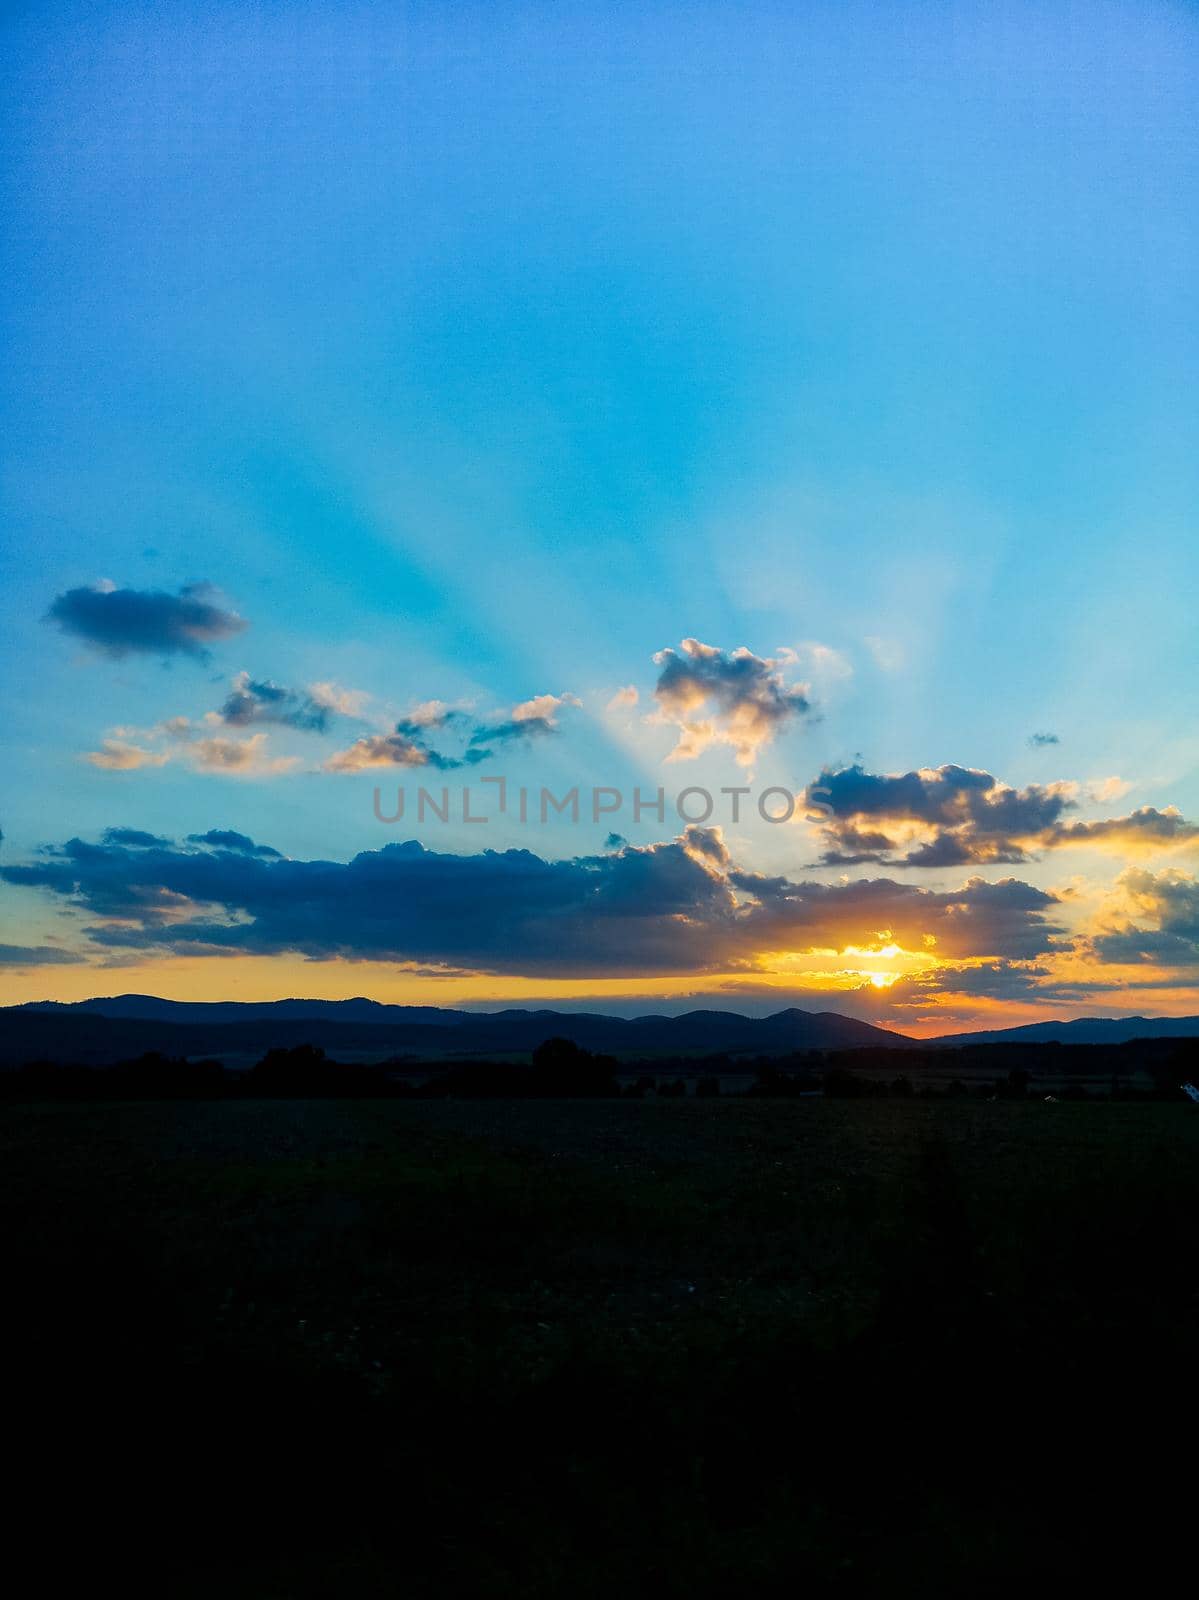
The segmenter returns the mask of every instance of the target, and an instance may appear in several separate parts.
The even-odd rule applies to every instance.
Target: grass
[[[1185,1428],[1199,1312],[1192,1237],[1199,1193],[1199,1116],[1175,1104],[686,1101],[678,1102],[218,1102],[4,1107],[0,1124],[0,1176],[6,1204],[7,1368],[26,1423],[10,1437],[31,1502],[72,1535],[42,1552],[53,1563],[64,1550],[178,1596],[781,1594],[797,1585],[978,1587],[1037,1578],[1068,1582],[1161,1555],[1187,1489],[1158,1438],[1159,1423]]]

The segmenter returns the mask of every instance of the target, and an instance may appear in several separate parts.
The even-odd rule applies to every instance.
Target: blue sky
[[[1183,5],[257,6],[17,6],[4,23],[3,482],[5,864],[120,825],[172,837],[233,828],[300,860],[344,861],[393,838],[370,815],[373,784],[413,780],[414,770],[327,771],[334,754],[426,701],[465,702],[482,726],[540,695],[572,695],[543,738],[513,741],[496,769],[534,784],[735,783],[740,770],[727,743],[664,766],[676,734],[654,720],[655,654],[691,636],[727,653],[741,646],[810,690],[811,713],[787,719],[754,751],[753,780],[804,789],[823,770],[982,769],[1006,787],[1078,784],[1071,815],[1100,821],[1147,807],[1199,814],[1199,743],[1194,732],[1199,224],[1199,20]],[[1073,991],[1022,975],[1019,1003],[1076,1009],[1199,1009],[1184,960],[1130,998],[1195,864],[1174,828],[1147,857],[1026,843],[1020,863],[972,855],[971,870],[1075,897],[1052,969]],[[208,582],[249,626],[190,653],[108,655],[44,619],[57,596],[99,583],[156,594]],[[257,775],[217,773],[149,728],[218,710],[238,672],[290,687],[328,682],[367,695],[361,720],[317,736],[261,724]],[[4,968],[14,996],[112,990],[77,897],[9,882],[4,936],[15,950],[71,948],[86,959]],[[354,947],[319,957],[253,953],[263,991],[427,993]],[[805,829],[751,826],[724,832],[747,869],[806,880],[820,842]],[[225,993],[232,964],[163,947],[136,956],[138,985]],[[485,842],[556,859],[598,851],[605,829],[491,827]],[[168,761],[117,772],[86,760],[119,727]],[[1097,939],[1134,927],[1146,933],[1136,970],[1091,971]],[[786,972],[700,973],[682,964],[679,993],[786,981]],[[478,853],[477,829],[413,830],[432,851]],[[927,888],[935,881],[892,854],[859,870]],[[908,1016],[972,1004],[923,993]],[[621,829],[641,849],[679,829]],[[558,990],[586,987],[586,947]],[[638,705],[605,709],[630,684]]]

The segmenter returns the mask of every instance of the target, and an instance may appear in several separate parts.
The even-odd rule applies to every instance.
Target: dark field
[[[960,1592],[1117,1574],[1151,1587],[1192,1522],[1199,1109],[1177,1104],[629,1100],[557,1102],[234,1101],[2,1107],[9,1395],[10,1555],[39,1512],[54,1530],[34,1545],[43,1587],[68,1559],[123,1588],[186,1596],[726,1595],[932,1587]]]

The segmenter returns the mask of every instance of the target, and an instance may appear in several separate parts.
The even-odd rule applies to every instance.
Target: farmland
[[[1198,1316],[1191,1237],[1199,1191],[1199,1117],[1184,1103],[663,1099],[579,1101],[233,1101],[5,1106],[1,1112],[9,1361],[28,1420],[12,1436],[26,1492],[74,1529],[62,1552],[120,1564],[167,1594],[253,1596],[792,1592],[796,1582],[966,1585],[978,1576],[1080,1578],[1142,1525],[1164,1539],[1182,1486],[1152,1465],[1160,1416],[1185,1417]]]

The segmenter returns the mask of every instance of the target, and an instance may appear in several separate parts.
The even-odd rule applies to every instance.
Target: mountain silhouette
[[[23,1061],[39,1056],[100,1064],[153,1050],[172,1056],[238,1056],[310,1042],[335,1055],[339,1050],[385,1058],[403,1053],[472,1054],[530,1051],[550,1037],[566,1038],[589,1050],[626,1054],[743,1052],[776,1055],[804,1049],[904,1048],[916,1043],[900,1034],[831,1012],[812,1013],[792,1007],[761,1019],[709,1009],[672,1016],[650,1014],[631,1019],[596,1013],[509,1009],[493,1013],[388,1005],[362,998],[340,1001],[291,999],[269,1002],[176,1002],[146,995],[123,995],[71,1003],[37,1002],[0,1009],[0,1061]]]
[[[943,1036],[925,1041],[926,1045],[938,1047],[957,1047],[980,1044],[1007,1043],[1119,1044],[1138,1039],[1199,1037],[1199,1017],[1151,1017],[1135,1016],[1115,1019],[1087,1018],[1046,1021],[1006,1028]]]

